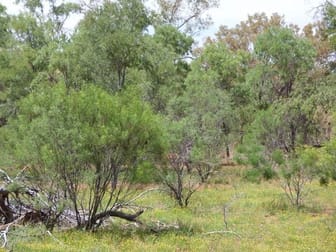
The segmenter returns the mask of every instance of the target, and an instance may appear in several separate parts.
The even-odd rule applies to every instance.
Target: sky
[[[212,36],[218,31],[219,26],[224,25],[229,27],[233,27],[242,21],[246,20],[248,15],[264,12],[269,16],[275,13],[277,13],[284,16],[286,22],[296,24],[302,27],[308,23],[313,22],[316,18],[316,7],[325,1],[322,0],[220,0],[220,4],[219,8],[213,9],[209,12],[213,20],[214,23],[201,37]]]
[[[226,25],[229,27],[233,27],[241,21],[246,20],[248,15],[264,12],[269,16],[276,12],[281,15],[284,15],[286,22],[296,24],[302,27],[306,24],[313,21],[316,13],[315,8],[325,1],[323,0],[220,0],[220,4],[219,8],[211,9],[209,13],[215,23],[200,35],[200,41],[208,36],[213,36],[218,30],[219,26]],[[6,6],[9,13],[18,13],[18,7],[14,4],[15,0],[0,0],[0,3]],[[68,26],[74,26],[73,21],[69,21]]]

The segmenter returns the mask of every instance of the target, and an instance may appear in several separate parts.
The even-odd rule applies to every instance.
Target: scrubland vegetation
[[[317,21],[302,28],[286,23],[282,15],[258,13],[250,16],[235,27],[221,26],[215,36],[201,45],[194,44],[194,36],[208,26],[211,20],[205,13],[219,3],[215,0],[199,1],[155,1],[155,6],[140,0],[94,1],[18,0],[22,7],[20,13],[11,16],[0,3],[0,236],[3,249],[17,251],[308,251],[334,251],[336,246],[335,184],[336,176],[336,90],[335,59],[336,7],[333,1],[327,1],[316,7]],[[64,29],[65,21],[74,15],[81,15],[82,19],[72,31]]]

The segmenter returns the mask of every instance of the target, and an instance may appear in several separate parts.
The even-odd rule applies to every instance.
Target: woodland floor
[[[311,183],[307,188],[307,194],[305,200],[305,207],[299,210],[290,206],[282,190],[279,185],[279,181],[263,182],[257,184],[246,182],[239,178],[241,174],[240,168],[226,167],[211,178],[210,184],[204,186],[191,198],[190,207],[183,209],[179,208],[168,196],[159,191],[152,191],[137,202],[148,208],[140,218],[144,225],[139,227],[121,220],[111,220],[110,225],[94,233],[75,230],[66,231],[55,230],[52,235],[44,232],[41,226],[17,228],[8,234],[9,243],[8,247],[14,251],[151,251],[335,251],[336,245],[336,183],[332,182],[329,186],[321,186],[316,182]],[[225,223],[223,210],[226,205]],[[156,232],[162,226],[164,231]]]

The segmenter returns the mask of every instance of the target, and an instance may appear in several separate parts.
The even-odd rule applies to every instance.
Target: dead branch
[[[116,217],[127,220],[127,221],[141,223],[137,218],[138,217],[144,212],[144,210],[140,210],[134,214],[130,214],[119,211],[113,210],[106,211],[98,214],[93,217],[93,220],[95,220],[95,222],[99,221],[108,217]]]
[[[1,169],[0,168],[0,172],[6,181],[8,183],[12,183],[13,181],[7,173]]]
[[[9,229],[10,225],[7,225],[6,229],[0,232],[0,236],[3,240],[4,241],[1,248],[5,248],[8,242],[7,237],[7,236]]]
[[[225,228],[228,229],[228,226],[227,217],[229,209],[234,202],[238,199],[242,197],[242,193],[238,194],[237,193],[236,191],[235,193],[230,200],[231,201],[226,202],[223,207],[223,219]]]
[[[5,248],[7,245],[8,241],[7,237],[9,230],[9,229],[11,226],[15,226],[20,225],[23,219],[23,215],[22,217],[18,218],[12,222],[4,225],[0,225],[0,238],[3,239],[3,243],[1,248]]]
[[[241,239],[241,236],[237,233],[231,230],[227,230],[228,229],[227,214],[230,206],[238,199],[243,195],[241,194],[237,194],[237,192],[235,192],[235,193],[232,197],[228,202],[224,204],[223,209],[223,213],[224,227],[226,230],[219,230],[207,232],[202,235],[220,234],[231,234],[236,236]]]
[[[241,239],[242,237],[237,233],[233,231],[229,230],[221,230],[217,231],[213,231],[202,234],[204,235],[219,234],[231,234],[236,236]]]
[[[150,192],[159,190],[159,188],[152,188],[147,190],[143,192],[142,192],[136,196],[125,203],[122,205],[128,205],[133,202],[141,198],[146,194]]]
[[[170,229],[177,230],[181,227],[177,224],[168,224],[164,223],[159,220],[157,220],[154,224],[155,226],[150,228],[150,232],[151,231],[155,233],[159,233],[163,231],[172,230]]]

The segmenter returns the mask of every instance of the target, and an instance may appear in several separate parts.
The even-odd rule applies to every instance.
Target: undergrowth
[[[108,225],[95,232],[86,232],[78,230],[56,230],[51,234],[41,227],[34,227],[30,226],[14,229],[9,235],[9,248],[13,251],[145,251],[334,251],[336,244],[336,199],[334,195],[336,185],[333,181],[327,186],[320,187],[318,180],[309,185],[310,194],[302,208],[298,209],[291,206],[283,192],[279,186],[278,181],[260,182],[259,184],[251,183],[235,178],[234,171],[228,169],[222,173],[231,174],[230,183],[217,183],[221,178],[212,178],[210,183],[200,189],[195,195],[188,208],[180,208],[165,194],[159,191],[154,191],[139,199],[137,203],[147,207],[141,218],[143,225],[138,225],[115,219],[111,219]]]

